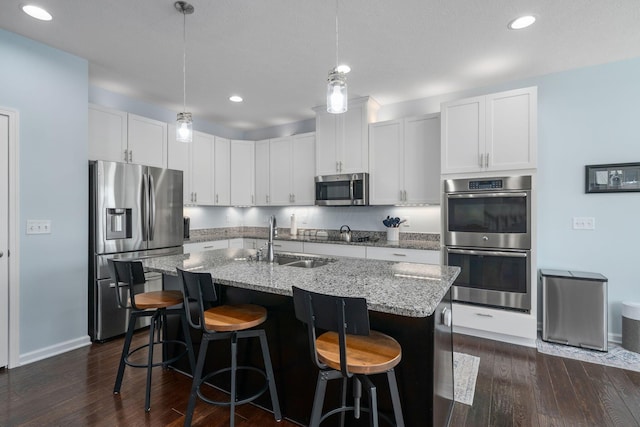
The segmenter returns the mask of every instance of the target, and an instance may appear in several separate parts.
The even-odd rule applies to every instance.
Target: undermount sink
[[[323,266],[327,264],[333,260],[318,258],[307,258],[309,257],[302,258],[293,256],[281,255],[276,254],[276,258],[275,262],[280,265],[285,266],[304,268],[314,268]]]

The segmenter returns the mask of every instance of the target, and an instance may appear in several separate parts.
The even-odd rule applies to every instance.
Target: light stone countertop
[[[431,316],[461,270],[457,267],[348,258],[333,258],[334,261],[320,267],[312,268],[302,268],[247,260],[249,256],[255,255],[256,251],[248,249],[219,249],[188,254],[150,258],[141,260],[147,270],[176,275],[176,267],[186,270],[211,273],[215,283],[274,294],[291,296],[294,285],[307,290],[334,295],[366,298],[370,310],[410,317],[426,317]],[[304,254],[295,254],[302,258],[327,258]]]

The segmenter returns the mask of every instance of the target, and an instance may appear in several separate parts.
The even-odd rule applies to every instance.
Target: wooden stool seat
[[[153,291],[149,292],[146,292],[135,295],[136,306],[141,309],[150,309],[165,308],[177,305],[182,304],[183,300],[183,295],[181,291]]]
[[[237,305],[227,305],[217,306],[209,309],[204,312],[205,325],[208,329],[219,332],[235,331],[246,330],[261,324],[267,319],[267,311],[264,307],[250,304],[239,304]]]
[[[346,335],[348,371],[357,374],[372,374],[383,373],[395,367],[401,360],[402,349],[399,343],[392,337],[376,331],[371,331],[369,336]],[[340,354],[339,335],[335,332],[326,332],[317,338],[316,342],[318,358],[323,363],[336,370],[340,371]]]

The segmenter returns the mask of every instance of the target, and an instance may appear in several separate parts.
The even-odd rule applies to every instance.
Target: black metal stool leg
[[[274,415],[276,421],[281,421],[282,417],[275,381],[268,345],[265,331],[259,331],[259,336],[264,362],[270,394]]]
[[[128,356],[137,318],[132,312],[129,317],[129,323],[126,335],[119,366],[113,393],[118,395],[120,392],[123,376],[126,364],[125,361]]]
[[[209,340],[203,336],[201,343],[196,367],[193,375],[193,379],[188,406],[185,415],[184,427],[190,427],[198,395],[198,389],[200,386],[201,379],[208,348]]]
[[[318,377],[315,393],[310,423],[310,427],[319,427],[322,414],[323,406],[327,383],[326,373],[320,370]]]
[[[391,396],[395,419],[396,427],[404,427],[404,423],[399,394],[395,373],[393,368],[387,372],[388,380]]]
[[[346,407],[346,399],[348,384],[348,378],[344,377],[342,380],[341,385],[341,406],[342,408]],[[340,412],[340,427],[344,427],[345,419],[346,414],[344,410]],[[354,418],[358,418],[357,416]]]
[[[154,338],[154,333],[156,328],[156,324],[159,317],[156,315],[159,313],[155,313],[152,317],[150,324],[149,337],[148,357],[147,372],[146,388],[145,405],[145,411],[148,412],[150,411],[150,398],[151,386],[153,363]]]
[[[237,396],[236,384],[237,368],[237,334],[234,332],[231,337],[231,379],[230,402],[230,427],[235,427],[235,411]]]
[[[354,408],[354,418],[358,419],[360,418],[361,410],[362,385],[359,379],[354,376],[353,379],[353,386]]]

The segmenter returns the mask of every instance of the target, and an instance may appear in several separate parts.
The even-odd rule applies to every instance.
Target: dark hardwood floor
[[[474,426],[564,426],[568,427],[581,426],[597,427],[606,426],[627,427],[640,426],[640,373],[538,353],[535,348],[529,348],[463,335],[454,335],[454,350],[480,357],[480,365],[473,405],[469,406],[456,403],[451,421],[451,427]]]
[[[481,357],[473,407],[456,403],[450,425],[454,427],[471,426],[611,426],[622,427],[640,426],[640,373],[618,369],[540,354],[533,349],[457,334],[454,341],[455,350]],[[144,413],[145,371],[127,368],[120,396],[112,395],[113,383],[122,345],[121,339],[102,344],[97,344],[15,369],[0,371],[0,426],[182,426],[191,379],[173,370],[155,369],[152,384],[151,413]],[[287,420],[277,424],[272,414],[251,405],[242,405],[236,412],[236,426],[241,427],[295,426]],[[228,409],[198,402],[193,426],[229,426]],[[134,339],[142,343],[147,335],[143,332]]]

